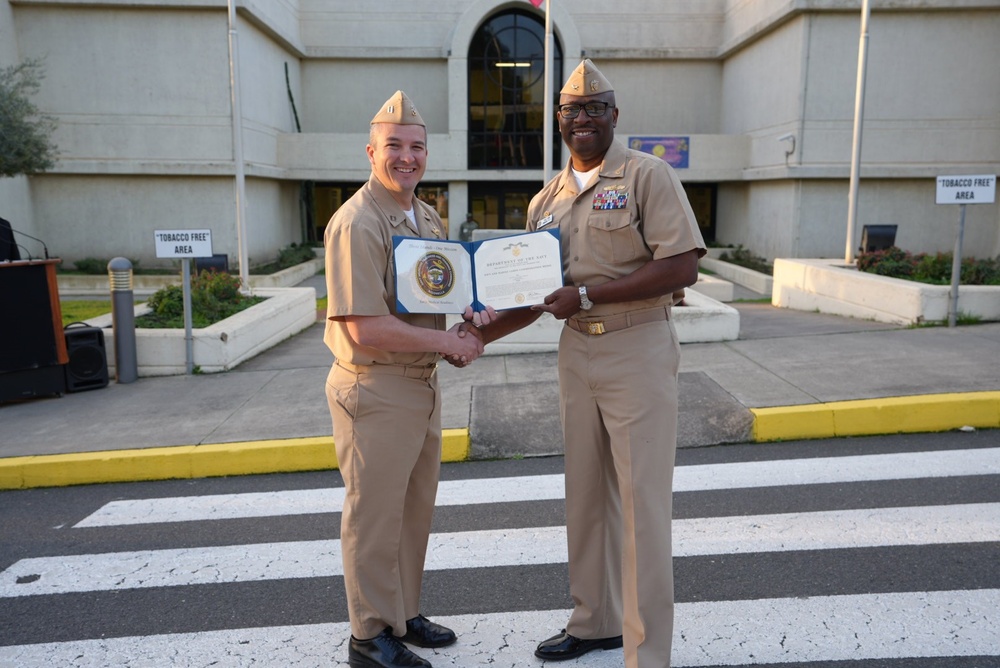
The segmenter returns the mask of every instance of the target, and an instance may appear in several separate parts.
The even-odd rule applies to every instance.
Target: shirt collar
[[[627,155],[625,146],[616,139],[610,145],[599,168],[599,178],[624,178]],[[566,189],[573,193],[578,193],[576,180],[572,173],[572,157],[560,175],[559,189]]]
[[[369,186],[375,203],[393,227],[404,225],[419,236],[419,232],[409,220],[402,208],[384,185],[372,174],[369,180]],[[423,213],[414,203],[415,218],[419,221],[423,217]]]

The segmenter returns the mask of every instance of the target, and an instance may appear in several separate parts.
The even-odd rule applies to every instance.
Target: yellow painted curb
[[[338,465],[332,437],[307,438],[121,450],[58,455],[13,457],[0,459],[0,489],[19,489],[116,482],[144,481],[335,469]],[[470,437],[467,429],[444,429],[442,436],[442,462],[465,461],[470,455]]]
[[[856,400],[809,405],[751,409],[754,416],[753,439],[758,442],[900,433],[937,432],[968,426],[979,428],[1000,428],[1000,391],[971,393],[921,395],[865,400]]]
[[[442,433],[442,462],[453,462],[466,461],[469,457],[471,453],[471,441],[469,429],[444,429]]]

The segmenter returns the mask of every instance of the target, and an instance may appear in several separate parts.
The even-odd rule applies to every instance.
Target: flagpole
[[[550,16],[550,8],[553,0],[545,0],[545,31],[544,54],[544,80],[543,129],[543,184],[548,183],[552,176],[553,124],[554,113],[553,102],[553,87],[552,83],[553,75],[553,39]]]
[[[854,243],[857,215],[857,204],[859,185],[862,133],[866,77],[868,34],[868,25],[870,13],[869,0],[863,0],[861,22],[855,103],[851,166],[849,186],[848,212],[845,257],[845,264],[854,264]]]
[[[243,290],[249,290],[249,278],[246,231],[246,204],[241,105],[237,21],[234,0],[228,0],[229,56],[231,91],[231,103],[233,146],[233,154],[235,173],[237,252],[240,278]]]

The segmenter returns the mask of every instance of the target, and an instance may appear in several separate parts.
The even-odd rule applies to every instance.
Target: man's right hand
[[[445,339],[446,343],[445,348],[439,351],[448,362],[457,367],[464,367],[476,360],[484,351],[481,334],[478,329],[466,322],[462,322],[455,325],[447,331]]]

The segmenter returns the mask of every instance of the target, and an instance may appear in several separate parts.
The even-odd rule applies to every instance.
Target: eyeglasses
[[[560,105],[558,109],[560,116],[565,119],[574,119],[578,117],[582,109],[590,117],[599,117],[603,116],[611,105],[605,102],[591,102],[583,105],[573,104]]]

